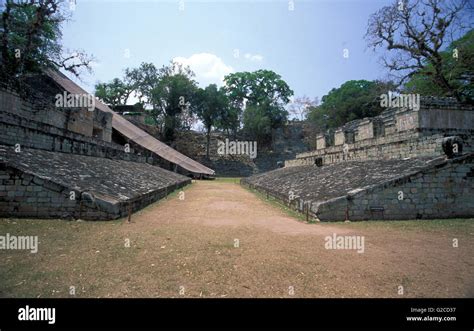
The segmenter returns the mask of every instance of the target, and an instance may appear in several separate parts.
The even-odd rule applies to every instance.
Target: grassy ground
[[[27,251],[0,250],[0,297],[9,297],[459,297],[474,296],[474,220],[429,220],[378,222],[327,223],[308,224],[294,218],[285,207],[242,188],[236,178],[195,182],[183,190],[184,200],[178,192],[134,214],[129,225],[125,219],[106,222],[85,222],[54,220],[0,219],[0,235],[37,235],[40,241],[38,253],[33,254]],[[334,234],[351,236],[356,235],[365,237],[365,250],[361,255],[353,250],[330,250],[325,247],[326,237]],[[458,241],[458,247],[453,247],[453,240]],[[399,286],[403,286],[403,294],[399,294]]]

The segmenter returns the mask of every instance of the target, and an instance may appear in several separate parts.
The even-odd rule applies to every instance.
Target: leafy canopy
[[[376,116],[381,113],[383,109],[380,105],[379,97],[382,94],[395,89],[394,83],[386,83],[378,81],[356,80],[352,80],[344,83],[338,88],[334,88],[326,95],[321,98],[322,104],[312,108],[309,114],[309,120],[316,124],[321,129],[333,128],[344,125],[347,122],[357,119]]]
[[[269,139],[271,134],[271,130],[280,126],[286,121],[288,114],[284,107],[289,102],[293,92],[281,76],[270,70],[262,70],[264,69],[253,72],[240,72],[229,74],[224,78],[225,84],[225,90],[229,98],[231,106],[243,112],[243,118],[244,130],[252,135],[257,136],[261,139]]]

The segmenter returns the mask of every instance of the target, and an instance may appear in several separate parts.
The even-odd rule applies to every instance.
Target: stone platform
[[[15,152],[14,147],[0,145],[0,216],[11,217],[68,218],[102,220],[115,219],[126,215],[162,198],[174,190],[190,183],[192,179],[153,165],[122,160],[103,158],[81,155],[22,148],[19,152]]]
[[[461,217],[474,217],[474,154],[470,153],[453,159],[441,157],[362,161],[347,161],[319,167],[314,165],[287,167],[242,179],[241,183],[268,194],[304,213],[323,221],[438,218]]]

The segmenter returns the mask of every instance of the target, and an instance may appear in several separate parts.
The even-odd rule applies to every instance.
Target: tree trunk
[[[210,137],[211,127],[208,127],[207,130],[207,143],[206,156],[208,160],[210,159],[209,155],[210,153],[209,148],[210,150]]]
[[[7,70],[9,69],[10,61],[8,50],[8,43],[9,25],[10,16],[11,4],[7,0],[5,10],[2,14],[3,25],[2,44],[2,56],[3,64]]]

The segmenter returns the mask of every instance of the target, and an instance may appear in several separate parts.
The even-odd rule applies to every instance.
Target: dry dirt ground
[[[0,250],[0,297],[268,297],[474,297],[474,220],[452,220],[334,223],[308,224],[292,216],[281,207],[231,181],[198,181],[184,189],[184,197],[177,193],[134,214],[130,225],[124,219],[110,222],[92,222],[49,220],[0,219],[0,235],[39,235],[39,250],[35,255],[27,251]],[[325,237],[334,234],[344,236],[364,236],[364,253],[353,250],[333,250],[325,248]]]

